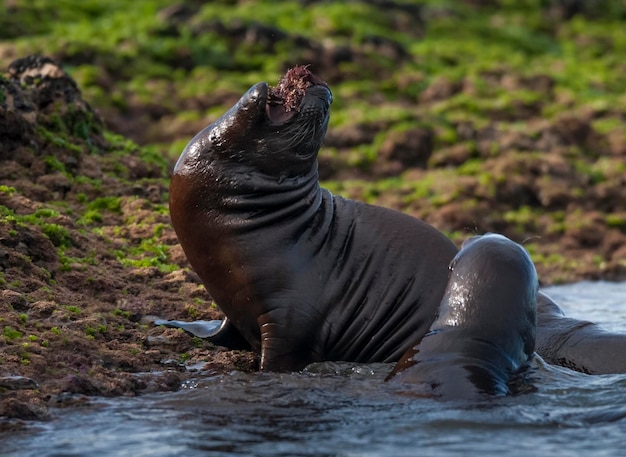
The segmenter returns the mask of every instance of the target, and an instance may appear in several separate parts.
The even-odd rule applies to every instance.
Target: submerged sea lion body
[[[536,307],[538,284],[535,268],[527,252],[522,247],[501,235],[489,234],[468,239],[450,265],[450,278],[440,306],[440,314],[425,337],[404,355],[388,378],[391,382],[412,384],[420,395],[439,397],[446,399],[464,399],[506,395],[510,393],[508,385],[510,379],[526,365],[534,351],[536,326]]]
[[[558,305],[547,295],[540,293],[537,301],[538,321],[542,324],[537,328],[536,350],[546,362],[589,374],[599,374],[622,373],[626,372],[626,335],[610,332],[594,323],[566,317]]]

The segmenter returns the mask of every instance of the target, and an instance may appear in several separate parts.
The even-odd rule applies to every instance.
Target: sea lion
[[[316,157],[327,128],[332,97],[329,87],[303,67],[297,67],[280,82],[278,91],[271,91],[266,82],[252,86],[228,112],[197,134],[184,150],[174,168],[170,189],[170,217],[186,256],[219,307],[255,351],[261,352],[260,370],[298,370],[315,361],[336,360],[363,362],[389,362],[398,360],[412,342],[424,335],[435,317],[447,280],[447,266],[458,250],[451,241],[429,224],[399,212],[342,198],[319,187]]]
[[[541,324],[537,329],[536,350],[546,362],[589,374],[599,374],[622,373],[626,372],[626,335],[610,332],[596,324],[591,322],[566,317],[560,307],[548,296],[540,291],[537,305],[538,319]]]
[[[536,305],[538,289],[537,275],[533,262],[525,249],[502,235],[489,234],[469,238],[450,264],[449,282],[439,308],[439,315],[424,338],[406,352],[386,380],[415,385],[415,394],[450,399],[464,399],[506,395],[510,393],[509,380],[526,366],[534,351],[536,326]]]
[[[429,224],[399,212],[346,199],[319,187],[316,157],[327,128],[332,95],[328,86],[302,66],[290,70],[273,90],[265,82],[252,86],[228,112],[197,134],[183,151],[175,167],[170,186],[170,210],[172,223],[186,255],[211,295],[227,317],[223,325],[211,325],[207,333],[212,341],[250,347],[261,354],[261,370],[297,370],[314,361],[395,362],[426,333],[435,319],[447,285],[448,265],[458,251],[452,242]],[[578,333],[571,319],[566,326],[557,324],[562,315],[550,308],[538,315],[539,353],[555,354],[545,341],[574,342]],[[626,335],[610,334],[611,338],[593,338],[606,352],[623,354]],[[572,351],[565,357],[567,365],[590,373],[588,353]],[[620,356],[603,367],[614,373],[626,372],[626,357]],[[561,356],[547,359],[559,363]]]

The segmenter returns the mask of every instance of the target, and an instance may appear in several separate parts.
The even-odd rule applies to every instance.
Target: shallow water
[[[28,431],[0,437],[0,456],[273,456],[396,456],[435,455],[566,456],[573,455],[622,456],[626,447],[626,375],[591,376],[545,365],[539,360],[534,363],[536,392],[482,403],[446,403],[404,395],[397,387],[381,383],[391,365],[320,364],[309,367],[303,374],[232,374],[214,377],[209,373],[187,384],[179,392],[146,395],[141,397],[95,401],[92,407],[56,410],[54,419]],[[545,289],[572,316],[596,321],[613,330],[626,332],[626,283],[580,283]]]

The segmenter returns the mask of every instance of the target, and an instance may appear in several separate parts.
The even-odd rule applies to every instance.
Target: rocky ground
[[[252,354],[225,351],[179,330],[153,326],[154,317],[169,319],[209,319],[219,317],[196,274],[190,271],[169,221],[166,202],[168,185],[166,163],[143,158],[136,146],[122,138],[104,135],[101,121],[85,101],[73,80],[57,65],[43,58],[16,62],[0,82],[6,96],[0,103],[0,241],[0,418],[46,419],[49,406],[82,403],[91,395],[133,395],[156,390],[176,389],[189,372],[184,366],[203,361],[207,370],[255,369],[256,359]]]
[[[202,109],[234,102],[239,95],[231,89],[214,91],[212,98],[189,98],[173,109],[166,98],[146,102],[130,97],[121,110],[113,106],[89,107],[75,81],[53,60],[41,57],[15,60],[0,78],[0,414],[0,428],[19,427],[29,420],[46,420],[50,407],[83,404],[92,396],[127,395],[178,388],[193,365],[207,371],[254,370],[258,360],[248,352],[224,350],[180,331],[152,325],[155,318],[190,320],[218,318],[219,313],[185,258],[169,222],[167,200],[170,157],[143,145],[156,138],[165,144],[191,136],[207,122],[206,118],[181,121],[171,116],[177,110]],[[588,279],[624,280],[626,276],[626,139],[623,129],[606,127],[625,122],[626,111],[619,99],[614,105],[590,104],[550,117],[545,115],[547,105],[574,105],[552,75],[490,70],[456,79],[433,78],[415,99],[399,98],[390,109],[410,111],[411,122],[366,117],[369,109],[385,99],[379,93],[338,91],[335,96],[340,113],[350,112],[353,121],[331,126],[320,159],[320,174],[328,187],[349,197],[396,208],[427,220],[459,243],[472,233],[501,232],[526,245],[535,260],[543,284]],[[244,46],[247,39],[266,44],[271,53],[277,40],[291,39],[332,86],[352,77],[349,68],[367,67],[376,71],[390,71],[371,64],[372,55],[383,56],[389,68],[401,67],[408,58],[405,50],[391,40],[365,42],[363,49],[329,48],[258,26],[230,25],[203,23]],[[477,108],[490,120],[458,117],[439,125],[430,118],[480,99],[493,100],[505,92],[526,95]],[[162,10],[161,19],[173,30],[185,21],[185,9]],[[17,52],[13,46],[0,49],[0,59]],[[408,91],[415,81],[395,80]],[[114,92],[114,81],[104,78],[105,86]],[[341,62],[354,64],[339,72]],[[64,55],[72,63],[79,57]]]

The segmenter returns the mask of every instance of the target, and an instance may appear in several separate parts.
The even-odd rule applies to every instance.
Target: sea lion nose
[[[264,110],[269,90],[268,82],[259,82],[248,89],[248,90],[241,98],[239,102],[242,106],[243,105],[249,109],[254,106],[260,111]]]
[[[248,90],[231,109],[215,122],[214,126],[221,125],[222,127],[220,135],[223,135],[226,130],[233,130],[236,137],[239,133],[237,132],[248,131],[252,126],[257,124],[264,114],[268,93],[268,84],[265,82],[259,82],[248,89]]]

